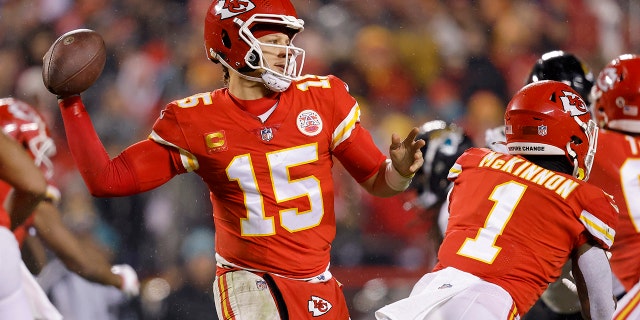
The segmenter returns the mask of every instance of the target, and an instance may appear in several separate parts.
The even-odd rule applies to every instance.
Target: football
[[[106,61],[106,50],[104,41],[101,35],[95,31],[88,29],[77,29],[66,33],[59,37],[51,46],[43,57],[43,68],[42,73],[44,85],[52,93],[62,97],[79,94],[86,90],[98,79],[102,72]]]

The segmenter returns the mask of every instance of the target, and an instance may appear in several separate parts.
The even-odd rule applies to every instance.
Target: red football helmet
[[[304,61],[305,51],[292,45],[293,38],[296,34],[304,29],[304,21],[298,18],[295,9],[289,0],[218,0],[212,2],[205,17],[204,36],[207,55],[212,61],[221,63],[228,68],[239,72],[244,78],[255,81],[263,82],[275,91],[285,91],[292,80],[301,74]],[[263,57],[262,50],[265,47],[285,49],[286,55],[286,64],[281,72],[271,68]],[[275,31],[287,34],[290,39],[289,45],[283,45],[259,42],[255,33],[264,31]],[[253,77],[243,74],[256,70],[263,70],[261,78]]]
[[[505,128],[507,147],[510,154],[539,155],[565,155],[574,166],[573,176],[583,180],[588,179],[596,150],[598,127],[591,117],[586,104],[579,94],[568,85],[558,81],[546,80],[526,85],[516,93],[508,105],[505,114]]]
[[[12,98],[4,98],[0,100],[0,126],[7,135],[13,138],[25,147],[34,159],[35,164],[40,168],[47,179],[51,179],[53,175],[53,164],[50,158],[56,154],[56,149],[55,144],[43,119],[37,111],[28,104],[22,101]]]
[[[634,133],[640,133],[640,56],[630,54],[626,54],[618,57],[610,62],[599,74],[596,81],[596,85],[592,88],[591,98],[593,102],[593,113],[596,120],[600,127]]]

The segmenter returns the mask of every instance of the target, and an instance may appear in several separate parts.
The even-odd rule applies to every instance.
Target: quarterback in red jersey
[[[120,196],[134,194],[158,187],[177,175],[193,171],[201,177],[211,192],[218,273],[213,287],[219,319],[348,319],[349,315],[340,285],[329,271],[330,249],[336,230],[334,210],[334,190],[331,172],[334,156],[367,191],[376,196],[392,196],[405,190],[423,161],[420,151],[425,142],[416,138],[419,129],[412,128],[405,140],[393,133],[388,157],[375,146],[371,136],[360,124],[360,109],[345,83],[333,76],[300,76],[305,51],[292,45],[295,35],[304,28],[289,0],[255,1],[220,1],[211,2],[205,19],[204,33],[207,58],[223,66],[227,88],[201,93],[169,103],[155,123],[148,140],[141,141],[127,148],[117,157],[110,159],[96,134],[79,96],[63,97],[59,100],[70,149],[89,189],[94,196]]]
[[[555,81],[541,81],[524,86],[510,102],[505,113],[506,143],[509,155],[482,148],[471,148],[460,156],[450,171],[449,177],[454,183],[449,199],[449,223],[438,255],[439,261],[432,272],[424,276],[414,287],[409,297],[384,307],[376,312],[377,319],[517,319],[531,307],[549,284],[557,278],[567,260],[572,259],[584,316],[589,319],[610,319],[616,305],[611,286],[611,272],[605,252],[614,242],[617,209],[612,197],[596,187],[583,181],[588,178],[595,152],[598,129],[581,97],[568,85]]]
[[[616,243],[611,249],[612,255],[610,261],[613,272],[621,282],[627,292],[619,301],[614,319],[640,319],[640,247],[640,184],[640,149],[640,56],[624,54],[611,61],[599,74],[592,93],[592,111],[601,129],[598,140],[598,155],[595,160],[590,181],[615,197],[620,209],[619,221],[616,230]]]

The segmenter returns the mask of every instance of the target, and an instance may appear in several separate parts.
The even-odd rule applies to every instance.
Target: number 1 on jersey
[[[509,221],[515,209],[523,195],[527,187],[525,185],[512,181],[496,186],[488,199],[495,202],[485,221],[484,227],[480,228],[475,238],[467,238],[456,254],[468,257],[488,264],[492,264],[502,248],[495,245],[496,240],[502,233],[506,225]]]

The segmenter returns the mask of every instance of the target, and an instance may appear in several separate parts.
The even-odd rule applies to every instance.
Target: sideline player
[[[47,183],[43,175],[22,147],[5,134],[0,132],[0,179],[14,188],[12,193],[2,205],[1,210],[17,224],[21,223],[32,213],[34,209],[45,197]],[[33,320],[33,314],[25,292],[22,276],[22,260],[18,244],[15,237],[7,225],[1,225],[0,230],[0,281],[0,319]]]
[[[0,103],[0,127],[3,132],[21,144],[30,154],[35,164],[44,175],[48,183],[46,197],[34,210],[25,222],[14,228],[14,233],[21,247],[28,234],[28,229],[33,226],[39,239],[64,263],[67,268],[90,281],[118,288],[128,296],[137,296],[139,292],[139,284],[136,272],[129,265],[117,265],[112,267],[104,257],[86,250],[81,243],[64,224],[61,214],[56,207],[60,197],[60,193],[51,180],[53,176],[53,163],[51,159],[56,153],[55,144],[43,119],[33,107],[23,101],[12,98],[1,98]],[[10,194],[11,186],[0,182],[0,202]],[[9,220],[7,215],[0,214],[0,225],[8,225]]]
[[[420,149],[425,141],[415,139],[419,130],[414,127],[404,139],[393,133],[388,157],[376,147],[371,136],[360,124],[360,109],[345,83],[333,76],[301,75],[305,51],[292,45],[295,35],[303,30],[303,24],[289,0],[257,1],[220,1],[211,2],[204,23],[205,50],[209,59],[223,66],[227,87],[209,92],[200,93],[169,103],[158,118],[148,139],[128,147],[117,157],[110,159],[94,129],[79,95],[58,98],[71,152],[90,192],[95,196],[106,197],[131,195],[156,188],[179,174],[194,172],[202,178],[211,192],[218,269],[214,291],[218,316],[222,319],[348,319],[349,315],[341,286],[329,271],[330,249],[336,230],[334,210],[334,191],[331,169],[335,157],[364,189],[375,196],[393,196],[405,190],[423,161]]]
[[[563,265],[571,258],[584,314],[588,319],[610,319],[615,307],[611,284],[611,271],[605,252],[613,243],[617,211],[613,198],[598,188],[581,180],[588,179],[595,151],[598,130],[583,99],[568,85],[555,81],[541,81],[524,86],[511,100],[505,113],[506,143],[509,155],[482,148],[467,149],[450,170],[449,178],[455,183],[449,197],[450,219],[438,256],[439,261],[433,271],[425,275],[414,287],[409,297],[386,306],[376,312],[377,319],[517,319],[528,311],[549,284],[559,276]]]
[[[619,221],[616,230],[616,241],[611,250],[612,255],[610,261],[613,273],[619,279],[627,293],[619,300],[614,319],[640,319],[640,226],[640,150],[640,55],[625,54],[617,57],[607,64],[598,75],[592,94],[592,111],[597,122],[601,129],[598,140],[598,155],[595,160],[590,181],[615,197],[620,209]]]

